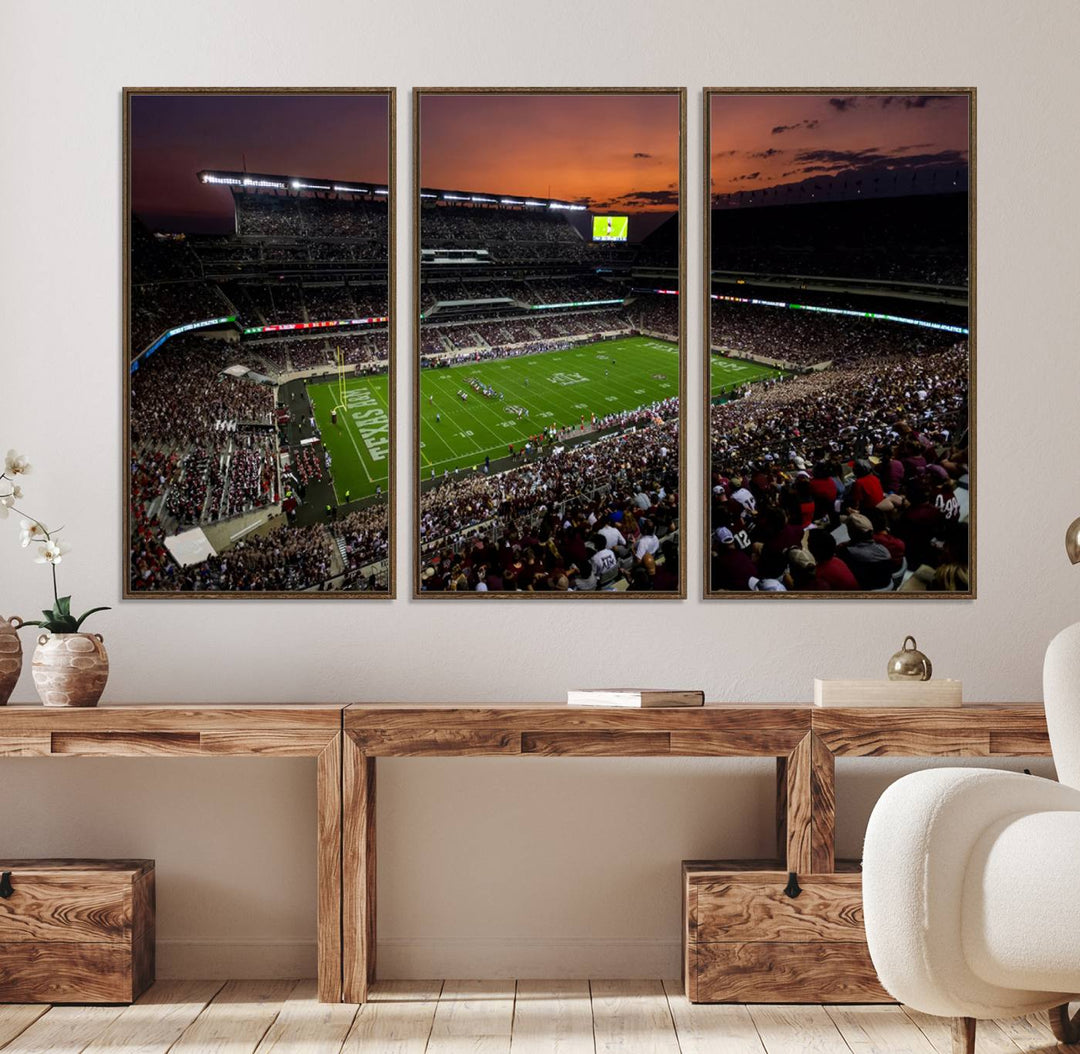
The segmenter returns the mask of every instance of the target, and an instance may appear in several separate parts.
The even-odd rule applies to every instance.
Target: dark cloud
[[[847,96],[843,97],[832,97],[828,99],[828,104],[834,108],[837,112],[842,113],[855,108],[858,102],[858,96]]]
[[[638,151],[633,153],[632,157],[635,159],[649,159],[654,156],[650,153]]]
[[[816,119],[811,119],[798,122],[788,125],[780,125],[772,127],[771,134],[776,135],[799,129],[812,130],[817,127],[820,122]]]
[[[923,109],[929,106],[938,104],[947,105],[957,101],[964,102],[964,96],[930,95],[886,95],[880,97],[880,102],[883,109],[894,105],[901,106],[906,109]]]
[[[868,148],[861,150],[826,149],[802,150],[795,155],[795,160],[800,163],[818,163],[829,166],[843,167],[869,163],[886,159],[888,155],[881,153],[875,148]]]
[[[679,195],[677,190],[667,188],[658,190],[644,191],[635,191],[618,196],[611,200],[607,205],[620,205],[629,207],[644,206],[665,207],[663,206],[678,207],[679,203]]]
[[[729,150],[719,151],[715,151],[712,155],[714,159],[718,158],[734,156],[737,152],[734,148]]]
[[[966,153],[958,150],[945,150],[916,154],[908,154],[905,148],[884,152],[875,147],[862,150],[817,149],[800,151],[793,158],[800,167],[796,171],[806,174],[816,172],[860,171],[875,168],[885,171],[907,170],[934,165],[963,165],[967,163]]]
[[[786,152],[785,150],[778,148],[768,148],[762,151],[753,152],[747,153],[747,157],[765,159],[770,158]]]
[[[754,172],[745,174],[735,177],[735,181],[754,181],[760,178],[760,174],[759,170]]]

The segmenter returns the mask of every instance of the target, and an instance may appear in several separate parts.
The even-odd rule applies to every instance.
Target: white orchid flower
[[[32,471],[32,467],[28,459],[25,455],[18,454],[14,449],[10,449],[7,453],[5,460],[5,473],[10,476],[23,475],[28,474]]]
[[[23,548],[27,548],[31,542],[45,542],[47,535],[46,528],[41,524],[36,521],[24,519],[20,521],[20,543]]]
[[[40,547],[39,554],[35,559],[35,563],[46,563],[54,565],[59,564],[62,560],[63,555],[70,551],[70,546],[66,543],[56,540],[50,540]]]

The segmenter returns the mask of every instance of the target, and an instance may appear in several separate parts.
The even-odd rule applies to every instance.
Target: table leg
[[[350,734],[346,731],[343,746],[343,989],[345,1002],[366,1002],[369,988],[375,977],[376,903],[375,778],[375,758],[365,755]]]
[[[342,997],[341,912],[342,871],[341,864],[341,765],[342,735],[337,733],[317,757],[317,790],[318,890],[317,923],[318,997],[321,1002],[340,1002]]]
[[[835,759],[828,747],[814,733],[808,733],[788,756],[777,758],[777,810],[778,854],[786,863],[787,870],[799,873],[832,873],[835,869],[834,844],[835,812]]]

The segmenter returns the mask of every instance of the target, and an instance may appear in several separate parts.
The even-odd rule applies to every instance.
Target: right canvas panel
[[[706,196],[706,539],[705,594],[712,597],[974,598],[975,594],[974,233],[974,91],[969,89],[710,89],[705,92]]]

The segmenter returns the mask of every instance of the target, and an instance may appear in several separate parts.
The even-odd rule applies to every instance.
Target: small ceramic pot
[[[101,635],[86,633],[62,634],[43,633],[39,636],[32,660],[32,672],[36,690],[44,706],[67,707],[94,707],[100,699],[108,678],[109,663]]]
[[[0,618],[0,705],[5,705],[9,699],[21,672],[23,657],[21,640],[16,632],[23,624],[19,616],[13,616],[8,619]]]
[[[928,657],[918,649],[915,639],[910,635],[905,638],[901,650],[893,655],[889,661],[888,668],[888,678],[893,681],[927,681],[931,679],[932,673],[932,665]]]

